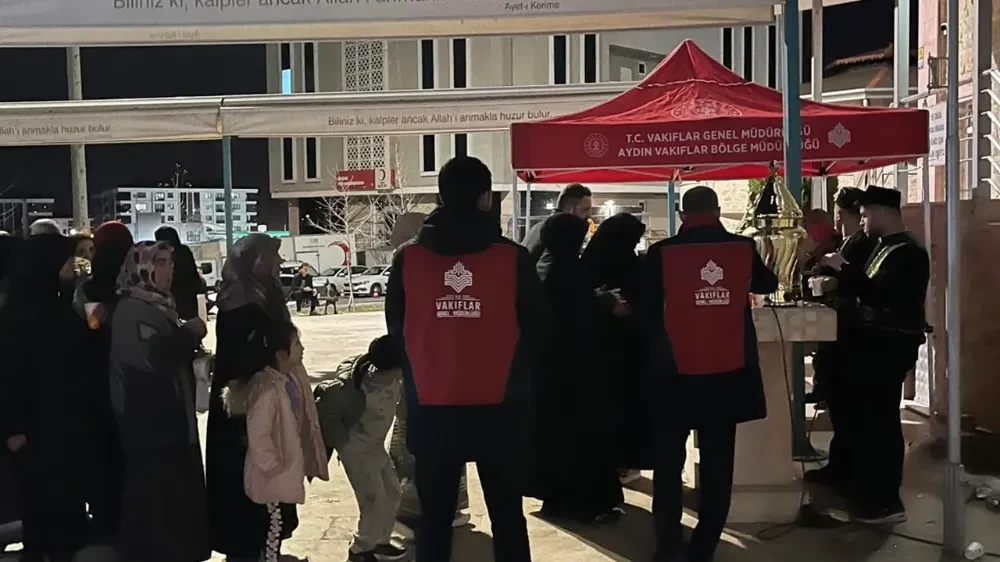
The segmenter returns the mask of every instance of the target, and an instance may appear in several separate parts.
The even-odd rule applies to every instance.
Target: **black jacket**
[[[668,421],[696,428],[719,424],[734,424],[766,418],[767,411],[758,354],[758,343],[750,304],[747,298],[745,317],[745,367],[737,372],[712,375],[678,376],[670,342],[663,323],[663,290],[662,249],[669,245],[741,242],[754,246],[753,240],[729,233],[720,225],[684,228],[675,236],[657,243],[651,247],[644,262],[643,285],[643,303],[641,320],[649,348],[650,372],[658,413],[665,414]],[[754,294],[768,294],[777,290],[778,280],[774,273],[765,265],[754,247],[751,290]]]
[[[500,406],[427,407],[419,404],[408,358],[404,363],[404,390],[408,407],[408,448],[415,454],[444,454],[461,457],[471,461],[493,452],[499,447],[504,448],[516,445],[523,436],[516,427],[530,427],[531,397],[531,371],[544,360],[546,331],[539,281],[527,251],[519,250],[517,264],[516,311],[519,335],[506,401]],[[486,251],[493,243],[517,245],[502,236],[499,226],[489,213],[474,211],[456,211],[443,207],[436,210],[427,218],[416,239],[400,247],[395,256],[386,295],[385,312],[388,332],[405,345],[404,333],[406,289],[404,281],[404,264],[405,248],[413,244],[421,245],[438,255],[461,255]]]
[[[927,251],[911,233],[905,231],[881,238],[866,262],[857,261],[846,263],[838,275],[840,289],[856,297],[860,324],[855,353],[859,359],[869,362],[876,361],[886,370],[903,374],[914,367],[919,346],[925,341],[926,318],[925,303],[930,274],[930,265]]]

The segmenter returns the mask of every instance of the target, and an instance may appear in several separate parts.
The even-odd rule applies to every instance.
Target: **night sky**
[[[230,46],[115,48],[82,49],[83,90],[85,98],[159,97],[265,93],[266,89],[265,48],[261,45]],[[88,182],[91,194],[122,185],[151,185],[168,179],[178,161],[189,171],[188,180],[195,185],[221,186],[221,144],[217,142],[89,146],[87,150]],[[56,197],[57,215],[70,216],[70,168],[68,147],[29,147],[21,148],[0,148],[0,191],[14,185],[3,197],[27,196]],[[886,47],[893,39],[893,0],[864,0],[827,9],[825,13],[824,63]],[[67,98],[65,49],[4,49],[0,50],[0,101],[62,100]],[[268,184],[267,146],[264,140],[233,139],[234,184],[238,187],[256,187],[265,192]],[[261,202],[261,221],[280,228],[285,216],[280,206],[268,205],[264,196]],[[804,28],[805,62],[812,55],[808,12]],[[916,42],[917,1],[912,1],[913,38]]]

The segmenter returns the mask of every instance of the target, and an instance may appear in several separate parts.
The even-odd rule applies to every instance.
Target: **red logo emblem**
[[[589,156],[593,158],[601,158],[605,156],[609,149],[610,145],[608,137],[606,135],[599,133],[594,133],[587,136],[584,142],[584,152]]]

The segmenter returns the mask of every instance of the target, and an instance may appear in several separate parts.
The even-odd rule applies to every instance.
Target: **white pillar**
[[[895,106],[901,106],[901,100],[909,96],[910,66],[910,4],[909,0],[897,0],[895,5],[894,42],[894,79],[893,84],[894,90],[893,97]],[[906,164],[897,164],[895,171],[895,178],[896,189],[904,193],[902,201],[906,202],[906,194],[908,190],[909,176]]]
[[[811,96],[813,101],[822,102],[823,98],[823,0],[813,0],[812,5],[812,60],[811,83]],[[812,179],[811,192],[811,207],[827,210],[827,193],[825,177],[816,177]]]
[[[75,144],[70,146],[71,168],[71,177],[73,197],[73,222],[76,229],[81,230],[90,230],[88,203],[87,174],[86,163],[85,146],[81,144]],[[67,52],[67,75],[69,100],[82,100],[82,78],[79,47],[68,47]]]

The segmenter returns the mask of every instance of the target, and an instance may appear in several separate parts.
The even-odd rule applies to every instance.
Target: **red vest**
[[[752,245],[743,242],[664,245],[661,256],[663,285],[664,327],[671,344],[679,375],[721,374],[735,371],[745,366],[745,317],[752,272]]]
[[[517,247],[496,243],[483,252],[454,256],[441,256],[418,244],[404,248],[403,279],[405,297],[404,336],[419,403],[424,406],[453,406],[496,405],[504,401],[518,337],[518,327],[515,306],[517,283]]]

